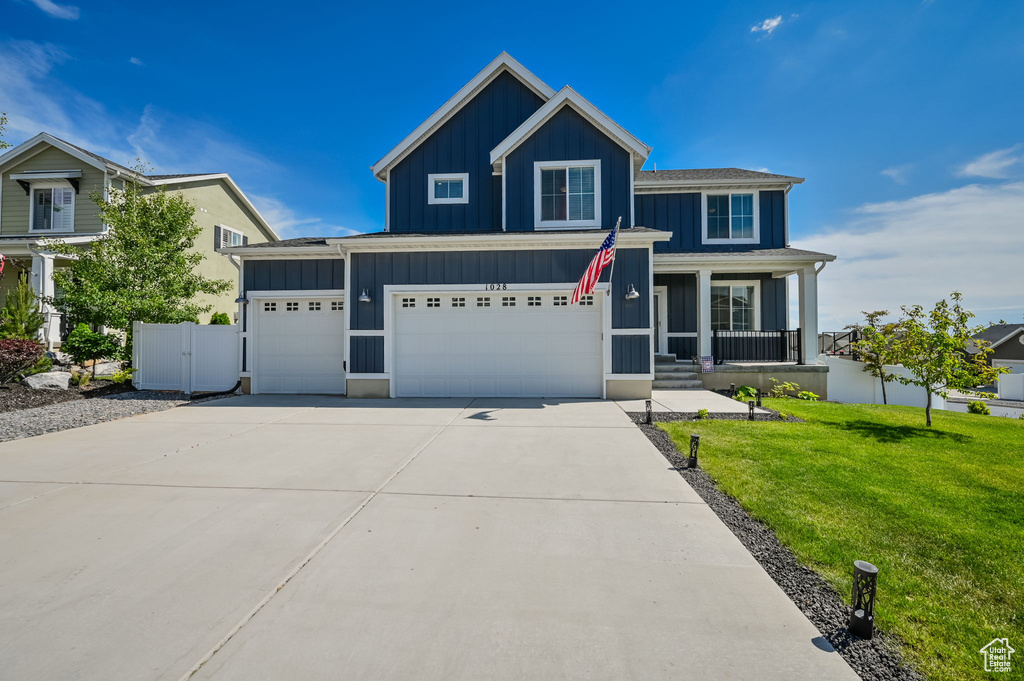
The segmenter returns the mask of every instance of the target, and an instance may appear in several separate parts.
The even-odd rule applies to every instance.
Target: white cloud
[[[301,216],[279,199],[274,197],[249,194],[249,198],[263,217],[275,230],[282,239],[306,236],[344,236],[361,233],[357,230],[330,224],[319,218]]]
[[[137,66],[144,66],[144,64],[142,60],[136,57],[131,57],[129,60],[130,63]]]
[[[1024,153],[1019,153],[1022,148],[1021,143],[1008,148],[994,151],[980,156],[960,168],[956,175],[964,177],[980,177],[998,179],[1004,179],[1010,176],[1007,171],[1012,167],[1024,161]]]
[[[796,247],[836,254],[839,259],[828,265],[819,277],[819,329],[836,330],[860,320],[862,310],[886,309],[898,314],[901,305],[921,304],[928,308],[956,289],[964,293],[966,306],[977,314],[979,323],[1005,318],[1018,321],[1024,311],[1024,267],[1020,267],[1024,246],[1024,181],[985,186],[973,185],[908,199],[861,206],[849,223],[792,244]]]
[[[80,15],[80,11],[78,7],[70,5],[61,5],[56,3],[51,0],[28,0],[38,8],[47,14],[55,18],[71,20],[77,20]]]
[[[781,15],[779,15],[774,17],[765,19],[759,24],[751,27],[750,31],[754,33],[759,32],[763,32],[769,35],[782,23],[783,19]]]
[[[903,185],[907,183],[907,176],[913,164],[903,164],[905,165],[896,166],[882,170],[880,174],[888,177],[897,184]]]

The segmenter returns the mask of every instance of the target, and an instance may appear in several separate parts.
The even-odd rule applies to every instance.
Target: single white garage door
[[[344,367],[344,303],[342,298],[289,298],[256,301],[254,332],[252,336],[254,351],[253,381],[254,392],[262,393],[313,394],[344,394],[346,388]]]
[[[601,296],[588,296],[575,306],[568,306],[568,294],[522,292],[478,293],[462,292],[455,294],[437,293],[395,294],[394,299],[394,365],[395,395],[403,396],[600,397],[603,377]]]

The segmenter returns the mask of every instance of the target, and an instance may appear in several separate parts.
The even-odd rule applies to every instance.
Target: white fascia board
[[[377,252],[410,250],[431,251],[475,250],[515,250],[585,248],[599,248],[607,234],[606,230],[594,230],[594,234],[566,234],[555,231],[540,231],[527,236],[510,237],[504,232],[497,232],[492,236],[417,236],[359,240],[327,239],[328,245],[338,245],[346,252]],[[671,232],[645,232],[631,235],[628,230],[619,230],[616,246],[627,247],[645,247],[655,242],[671,240]]]
[[[9,175],[9,179],[16,180],[66,179],[71,178],[78,178],[82,177],[82,170],[65,170],[63,171],[36,171],[20,173],[13,173]]]
[[[5,165],[41,144],[47,144],[59,149],[89,165],[102,171],[106,170],[106,164],[76,149],[47,133],[43,132],[17,146],[0,156],[0,167]]]
[[[338,258],[339,254],[336,248],[319,246],[307,247],[284,246],[280,247],[266,247],[254,248],[242,246],[243,247],[224,248],[218,249],[218,253],[228,255],[237,256],[243,260],[276,259],[301,258]]]
[[[223,180],[242,202],[246,207],[256,218],[258,223],[272,236],[275,241],[282,240],[259,212],[241,189],[227,173],[216,173],[214,174],[201,175],[173,178],[163,178],[155,180],[149,180],[150,184],[157,186],[176,184],[186,184],[212,180]]]
[[[466,104],[480,90],[503,70],[507,70],[529,87],[542,99],[548,101],[556,92],[506,52],[502,52],[471,80],[387,154],[371,167],[374,174],[379,180],[384,181],[388,169],[391,165],[416,147],[437,126],[449,118]]]
[[[567,85],[523,123],[490,152],[490,160],[492,165],[515,149],[565,105],[570,105],[585,117],[595,124],[626,149],[639,156],[641,168],[652,149],[623,128],[569,86]]]
[[[692,192],[707,189],[724,189],[733,187],[737,188],[755,190],[785,190],[798,183],[802,183],[803,179],[789,181],[753,180],[707,180],[688,182],[676,182],[662,181],[656,182],[637,180],[635,184],[635,193],[639,194],[648,193],[670,193],[682,191]]]
[[[709,258],[705,257],[691,258],[656,253],[653,265],[655,273],[666,273],[681,272],[692,273],[702,269],[707,269],[716,272],[730,271],[737,272],[768,272],[791,273],[795,268],[812,267],[823,261],[830,262],[835,260],[835,256],[813,258],[784,256],[769,256],[758,258]]]

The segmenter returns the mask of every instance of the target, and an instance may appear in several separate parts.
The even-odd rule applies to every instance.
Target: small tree
[[[956,390],[971,394],[985,395],[976,388],[994,382],[1000,373],[1006,373],[1010,369],[988,366],[986,359],[993,350],[987,342],[975,341],[972,337],[984,330],[983,326],[972,327],[968,324],[975,315],[961,306],[962,294],[955,291],[951,294],[952,304],[946,300],[939,301],[931,312],[927,312],[919,305],[902,307],[905,317],[900,320],[895,347],[903,365],[913,376],[907,377],[897,375],[893,378],[904,385],[919,385],[927,391],[926,414],[926,426],[932,426],[932,407],[933,395],[947,397],[950,391]],[[972,355],[967,349],[975,344],[978,350]]]
[[[121,354],[121,343],[119,338],[112,334],[104,334],[93,332],[85,323],[79,323],[62,345],[61,350],[70,355],[75,362],[81,365],[88,361],[93,361],[91,376],[95,377],[95,361],[101,359],[117,359]]]
[[[852,325],[845,328],[857,331],[860,337],[853,345],[854,350],[859,356],[864,365],[863,370],[880,380],[883,399],[883,404],[887,404],[886,384],[892,379],[886,372],[885,365],[894,365],[900,363],[896,345],[898,330],[898,323],[882,323],[882,319],[889,315],[889,310],[871,311],[863,311],[866,322],[862,325]]]
[[[12,145],[4,140],[4,136],[6,135],[6,126],[8,121],[6,112],[0,112],[0,150],[10,148]]]
[[[8,291],[4,306],[0,311],[0,338],[12,338],[35,339],[40,329],[45,322],[45,318],[41,311],[38,298],[28,282],[28,276],[23,272],[18,274],[18,282],[13,290]]]
[[[124,331],[130,349],[133,322],[166,323],[197,321],[199,314],[212,310],[212,305],[202,306],[193,301],[197,293],[218,294],[231,288],[231,281],[205,278],[196,271],[205,255],[192,249],[201,229],[194,221],[194,206],[179,194],[160,191],[144,195],[135,183],[128,181],[123,189],[109,189],[109,200],[95,192],[91,198],[98,205],[100,218],[109,228],[109,232],[86,247],[54,241],[49,244],[50,250],[74,259],[69,267],[54,271],[54,281],[61,294],[51,302],[72,320]]]

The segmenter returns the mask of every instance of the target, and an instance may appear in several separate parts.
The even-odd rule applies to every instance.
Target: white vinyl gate
[[[239,381],[239,345],[237,325],[200,325],[190,322],[178,324],[145,324],[136,322],[133,327],[133,355],[132,366],[138,370],[133,376],[133,384],[140,389],[165,390],[178,390],[186,393],[223,391],[231,389]]]

